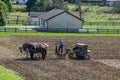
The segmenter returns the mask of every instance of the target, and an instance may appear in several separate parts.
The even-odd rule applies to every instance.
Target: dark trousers
[[[59,53],[63,53],[63,45],[60,45],[59,48]]]

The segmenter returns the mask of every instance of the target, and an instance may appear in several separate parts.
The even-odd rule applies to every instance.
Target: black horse
[[[42,54],[42,59],[45,59],[46,53],[46,48],[44,46],[44,49],[41,45],[43,44],[33,43],[23,43],[25,44],[21,44],[23,45],[19,47],[20,52],[24,52],[23,51],[27,53],[26,59],[27,58],[28,60],[28,55],[30,54],[31,59],[34,59],[34,55],[40,53]],[[39,57],[40,59],[40,56]]]

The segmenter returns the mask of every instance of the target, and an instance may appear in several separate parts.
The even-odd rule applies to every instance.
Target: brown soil
[[[26,79],[27,80],[119,80],[120,78],[120,41],[120,37],[62,37],[64,41],[65,45],[64,47],[67,48],[73,48],[77,42],[88,44],[88,49],[92,50],[91,51],[89,54],[91,58],[90,60],[71,60],[67,59],[63,60],[64,59],[58,59],[54,53],[55,44],[56,42],[60,37],[38,37],[32,36],[34,37],[26,36],[9,36],[5,37],[0,37],[0,65],[2,65],[10,69],[17,71],[19,74],[20,75],[25,77]],[[24,53],[20,53],[18,49],[18,46],[26,42],[36,42],[41,43],[45,42],[49,44],[51,46],[48,48],[48,52],[46,60],[36,60],[38,61],[32,60],[27,60],[25,59],[26,55]]]

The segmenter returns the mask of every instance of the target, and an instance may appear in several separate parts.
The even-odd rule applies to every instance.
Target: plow
[[[89,60],[90,58],[89,54],[87,54],[91,51],[89,50],[88,49],[88,45],[87,44],[77,43],[76,43],[75,47],[71,48],[73,49],[67,49],[66,47],[65,51],[62,52],[64,53],[60,53],[58,49],[58,48],[57,44],[55,48],[55,53],[59,59],[60,58],[65,59],[66,58],[73,59],[73,58],[85,60]]]

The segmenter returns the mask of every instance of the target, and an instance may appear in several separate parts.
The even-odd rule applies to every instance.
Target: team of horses
[[[30,58],[33,59],[39,59],[41,57],[41,59],[45,59],[45,54],[46,56],[45,49],[45,48],[49,46],[50,45],[43,43],[45,44],[35,43],[25,43],[20,46],[19,47],[20,52],[22,53],[23,51],[27,54],[26,55],[27,60],[30,54]],[[44,45],[44,46],[43,47],[43,45]],[[42,55],[43,56],[41,56],[41,55]]]

